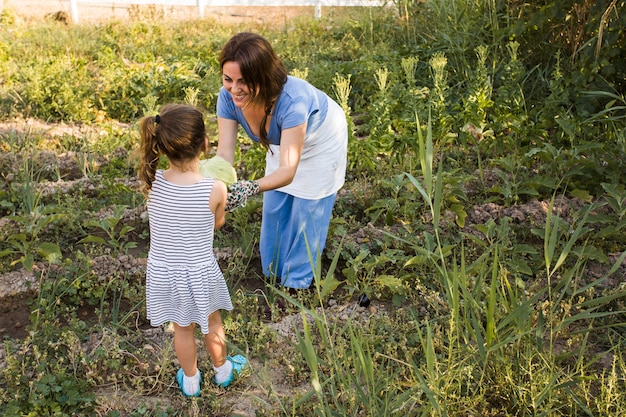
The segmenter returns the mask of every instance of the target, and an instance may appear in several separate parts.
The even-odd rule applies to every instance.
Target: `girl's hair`
[[[250,92],[252,101],[262,103],[265,107],[265,115],[261,121],[260,132],[260,142],[268,150],[270,142],[267,138],[266,127],[267,117],[270,113],[274,103],[280,94],[287,79],[288,73],[283,63],[274,51],[270,43],[263,37],[255,33],[247,32],[242,32],[233,36],[222,48],[219,59],[221,71],[226,62],[233,61],[239,64],[241,73]]]
[[[165,155],[170,161],[182,163],[193,159],[205,150],[206,131],[202,113],[193,106],[181,104],[167,104],[161,108],[159,114],[154,116],[145,116],[141,119],[139,124],[141,140],[139,177],[144,185],[142,190],[146,193],[150,190],[155,177],[160,155]]]

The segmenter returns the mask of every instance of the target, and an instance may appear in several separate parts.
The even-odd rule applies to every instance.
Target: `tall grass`
[[[486,238],[482,254],[468,263],[464,243],[456,249],[446,248],[441,239],[441,165],[437,166],[430,121],[425,134],[419,134],[422,173],[421,180],[407,173],[431,213],[435,245],[425,262],[434,267],[431,285],[441,298],[446,314],[433,318],[420,318],[416,310],[409,307],[408,316],[419,341],[415,351],[408,346],[401,350],[405,357],[386,355],[387,347],[375,344],[376,336],[351,322],[341,323],[328,317],[323,309],[315,311],[305,309],[302,314],[304,327],[298,331],[295,347],[308,366],[311,389],[293,404],[283,415],[413,415],[436,416],[495,415],[536,416],[609,415],[624,408],[623,393],[615,386],[625,386],[618,376],[623,366],[623,341],[613,340],[612,365],[595,374],[595,365],[605,353],[598,355],[592,347],[600,332],[611,331],[619,339],[623,331],[625,311],[613,309],[613,301],[626,298],[626,288],[603,291],[602,283],[616,272],[626,257],[624,252],[601,278],[587,283],[583,272],[588,256],[585,239],[590,211],[597,207],[588,204],[569,225],[549,207],[543,234],[544,271],[537,275],[537,282],[521,279],[510,271],[507,222],[482,229]]]

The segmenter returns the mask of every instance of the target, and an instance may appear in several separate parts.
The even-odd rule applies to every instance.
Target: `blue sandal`
[[[217,386],[225,388],[229,386],[234,380],[236,376],[239,376],[247,364],[247,359],[242,355],[239,354],[234,356],[227,356],[226,359],[232,363],[232,368],[231,372],[229,376],[224,382],[218,383],[214,377],[213,381]]]
[[[197,372],[199,373],[199,387],[197,391],[195,393],[191,394],[186,393],[184,389],[184,384],[183,380],[185,375],[183,369],[181,368],[177,371],[176,379],[180,388],[182,392],[185,397],[199,397],[201,391],[200,387],[202,380],[202,375],[199,369]]]

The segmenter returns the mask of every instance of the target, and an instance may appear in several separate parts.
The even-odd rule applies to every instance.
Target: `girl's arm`
[[[215,230],[216,230],[223,226],[225,222],[225,209],[227,193],[227,188],[224,182],[216,179],[209,198],[209,206],[215,217]]]

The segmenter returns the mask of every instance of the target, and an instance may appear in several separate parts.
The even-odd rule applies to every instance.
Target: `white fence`
[[[79,3],[119,5],[157,5],[180,6],[188,6],[197,7],[199,17],[203,18],[205,14],[205,7],[264,6],[315,6],[315,18],[321,17],[321,6],[334,7],[348,7],[352,6],[363,7],[374,7],[386,4],[386,0],[118,0],[114,1],[98,0],[70,0],[70,9],[72,18],[74,22],[78,23],[79,19]]]

